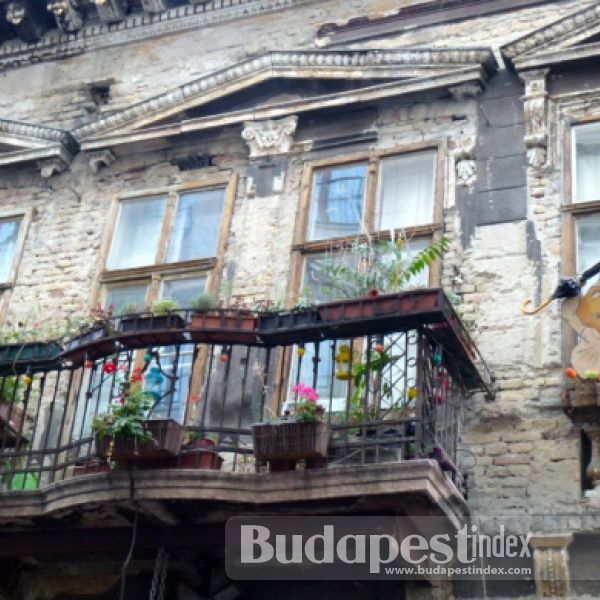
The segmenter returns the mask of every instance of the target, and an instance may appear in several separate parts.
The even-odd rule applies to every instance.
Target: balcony
[[[0,364],[0,525],[32,535],[0,544],[0,554],[15,553],[15,544],[30,544],[42,553],[44,547],[35,542],[38,529],[53,528],[55,536],[70,536],[69,528],[122,527],[124,515],[135,502],[150,525],[170,526],[221,522],[234,514],[308,514],[365,513],[445,516],[452,527],[458,527],[467,513],[458,447],[463,403],[467,394],[476,388],[492,394],[493,378],[441,289],[428,289],[340,304],[319,305],[310,315],[256,315],[243,311],[221,310],[202,315],[180,310],[163,317],[146,314],[108,320],[64,346],[60,354]],[[115,443],[108,452],[93,434],[92,420],[118,398],[123,385],[134,376],[154,395],[148,423],[178,422],[185,430],[185,441],[195,438],[180,451],[156,453],[150,460],[119,459]],[[267,461],[255,453],[252,425],[284,416],[296,401],[291,388],[301,383],[317,389],[329,438],[324,457]]]

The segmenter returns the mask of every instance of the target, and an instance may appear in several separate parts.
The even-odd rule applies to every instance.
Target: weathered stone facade
[[[465,408],[462,466],[468,473],[468,499],[472,514],[507,517],[515,530],[544,534],[598,534],[600,523],[596,505],[583,494],[581,432],[563,413],[561,401],[565,344],[558,302],[536,317],[523,316],[518,308],[525,298],[545,299],[566,271],[565,204],[568,130],[575,123],[600,119],[600,93],[596,54],[583,55],[589,37],[592,50],[600,23],[600,5],[592,1],[557,0],[378,36],[377,23],[399,8],[417,3],[382,0],[256,2],[246,14],[235,5],[203,11],[198,3],[147,16],[132,16],[118,25],[89,25],[71,38],[48,32],[38,48],[10,39],[0,49],[0,116],[3,120],[44,126],[68,132],[70,139],[43,145],[45,156],[7,162],[0,174],[0,215],[25,212],[30,218],[15,283],[1,292],[0,313],[7,327],[24,320],[62,321],[85,313],[98,301],[106,238],[114,199],[121,194],[213,180],[214,175],[238,176],[221,277],[230,283],[222,299],[252,303],[296,299],[290,268],[307,163],[340,155],[435,145],[444,157],[441,189],[444,234],[452,241],[441,270],[441,284],[456,303],[498,385],[494,400],[476,394]],[[288,102],[295,106],[255,120],[295,118],[278,141],[247,146],[255,134],[241,135],[248,114]],[[335,37],[315,37],[320,25],[334,22],[341,28],[349,18],[376,14],[355,39],[336,44]],[[0,129],[0,162],[14,150],[39,148],[40,133],[19,135]],[[191,156],[210,157],[210,166],[182,171],[176,162]],[[294,87],[261,90],[255,98],[253,89],[269,79],[301,81]],[[32,585],[27,599],[53,598],[48,587]],[[597,597],[579,582],[571,588],[572,597]],[[369,86],[398,86],[398,90],[367,95]],[[337,79],[355,82],[328,92],[327,82]],[[554,69],[560,50],[576,57]],[[167,136],[152,131],[156,125],[173,128]],[[260,61],[273,52],[263,79]],[[218,102],[240,96],[221,111]],[[106,97],[98,99],[97,87],[106,87]],[[310,100],[316,104],[307,112],[301,106]],[[518,593],[534,595],[532,585]],[[224,118],[237,111],[246,116]],[[211,84],[209,75],[222,72]]]

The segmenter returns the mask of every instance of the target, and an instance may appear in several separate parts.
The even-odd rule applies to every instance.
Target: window
[[[214,291],[218,285],[213,274],[218,263],[219,247],[224,237],[227,226],[225,215],[226,198],[235,190],[234,182],[220,178],[220,184],[158,191],[154,193],[119,199],[106,260],[106,268],[102,275],[102,295],[99,301],[105,305],[113,304],[115,314],[119,315],[124,309],[146,309],[162,298],[173,298],[183,308],[188,308],[194,299],[205,291]]]
[[[14,278],[14,272],[20,245],[20,235],[23,216],[0,218],[0,285],[11,283]]]
[[[356,247],[369,242],[396,240],[401,234],[408,240],[402,254],[407,261],[430,243],[435,232],[441,228],[439,215],[440,191],[436,187],[438,164],[438,150],[427,149],[405,153],[370,154],[351,162],[339,163],[319,163],[309,167],[310,192],[300,216],[302,227],[295,248],[302,260],[298,286],[311,301],[322,302],[329,301],[336,290],[325,272],[327,263],[351,264],[361,260]],[[329,342],[322,342],[317,350],[314,344],[307,344],[299,373],[297,364],[291,364],[290,381],[312,382],[315,353],[319,353],[319,370],[316,382],[317,391],[333,411],[343,411],[347,401],[347,383],[330,377],[335,368],[335,347]],[[429,285],[430,274],[423,271],[409,283],[415,287]],[[338,296],[353,295],[350,287],[338,291]],[[407,377],[415,378],[412,365]],[[338,340],[337,346],[350,341]],[[383,260],[387,255],[382,251]]]
[[[571,229],[573,237],[573,245],[565,259],[566,264],[573,273],[581,273],[598,262],[600,258],[600,123],[592,123],[574,127],[572,131],[572,179],[571,204],[566,207],[568,217],[566,222],[567,228]]]

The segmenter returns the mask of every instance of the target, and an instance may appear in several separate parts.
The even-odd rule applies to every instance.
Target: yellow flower
[[[305,352],[305,351],[304,347],[298,347],[297,350],[297,355],[300,357],[304,356]]]
[[[416,398],[418,394],[417,389],[416,387],[409,387],[408,390],[408,398],[411,399],[411,400]]]

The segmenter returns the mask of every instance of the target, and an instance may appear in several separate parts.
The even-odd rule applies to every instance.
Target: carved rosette
[[[547,120],[548,106],[548,96],[546,84],[546,79],[549,69],[542,69],[522,72],[520,76],[525,85],[524,110],[526,132],[525,139],[525,144],[529,166],[536,168],[542,167],[546,164],[548,156],[548,124]]]
[[[538,596],[542,598],[568,598],[570,593],[570,583],[568,547],[573,539],[572,534],[557,534],[555,535],[535,535],[531,537],[530,542],[534,550],[534,559],[535,577]]]
[[[475,150],[476,140],[475,136],[462,136],[457,143],[457,148],[455,152],[456,170],[456,180],[458,185],[469,186],[473,185],[476,179],[476,171]]]
[[[249,144],[251,158],[281,154],[285,154],[289,152],[294,140],[293,135],[297,129],[298,116],[291,116],[283,119],[275,120],[245,122],[241,137]]]

